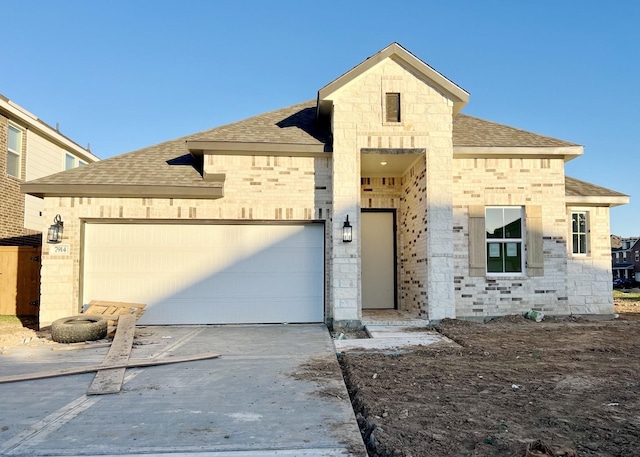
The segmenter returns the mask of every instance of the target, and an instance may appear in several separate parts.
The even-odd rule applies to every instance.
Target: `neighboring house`
[[[0,156],[0,245],[40,245],[42,241],[41,233],[51,222],[43,219],[43,199],[21,193],[20,186],[23,182],[40,178],[45,176],[99,160],[95,155],[75,143],[24,109],[0,94],[0,144],[3,150]]]
[[[619,247],[612,247],[611,252],[613,278],[627,279],[640,282],[640,238],[637,237],[621,238]]]
[[[534,308],[549,314],[613,314],[608,208],[629,202],[626,195],[565,176],[564,163],[583,154],[583,146],[460,114],[470,95],[395,42],[319,90],[317,99],[149,147],[22,185],[25,192],[44,199],[47,220],[59,213],[65,224],[61,245],[50,245],[43,258],[41,325],[78,311],[92,299],[147,303],[147,311],[139,322],[150,324],[305,322],[358,322],[367,310],[394,309],[432,320],[457,317],[482,317],[518,313]]]

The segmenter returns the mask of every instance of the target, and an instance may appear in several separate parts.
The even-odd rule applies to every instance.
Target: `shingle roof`
[[[513,147],[555,147],[578,146],[576,144],[523,130],[497,123],[462,114],[458,114],[454,119],[453,126],[453,146]]]
[[[567,176],[565,176],[565,193],[567,196],[578,197],[629,197],[625,194],[615,191]]]
[[[236,122],[168,141],[67,171],[31,181],[27,184],[130,185],[207,187],[212,185],[203,179],[195,166],[194,159],[186,148],[185,142],[189,140],[261,143],[279,143],[307,145],[325,145],[330,148],[330,133],[315,123],[316,101],[308,101]],[[454,146],[521,146],[544,147],[572,146],[574,144],[465,115],[459,114],[454,118],[453,137]]]
[[[89,184],[128,185],[174,185],[208,187],[213,184],[205,181],[195,167],[195,161],[184,144],[188,140],[231,141],[271,143],[272,142],[298,144],[329,144],[329,134],[315,124],[315,101],[309,101],[249,118],[244,120],[189,135],[117,156],[95,163],[31,181],[28,184],[74,184],[85,185]]]

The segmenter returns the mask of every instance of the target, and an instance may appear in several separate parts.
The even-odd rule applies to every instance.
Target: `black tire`
[[[107,320],[99,316],[81,315],[69,317],[56,320],[51,325],[52,341],[63,343],[72,343],[98,340],[106,337],[107,333]]]

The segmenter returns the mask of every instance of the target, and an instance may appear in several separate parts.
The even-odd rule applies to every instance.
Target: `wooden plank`
[[[139,360],[131,359],[124,363],[115,364],[111,366],[105,366],[101,364],[90,365],[83,367],[78,367],[59,369],[34,373],[18,375],[4,376],[0,376],[0,384],[14,382],[41,379],[94,372],[99,370],[115,368],[122,368],[145,367],[187,362],[211,359],[220,357],[220,355],[215,353],[202,353],[196,355],[163,359],[143,360]]]
[[[120,316],[112,344],[101,365],[108,366],[119,363],[123,363],[129,360],[133,344],[137,316],[134,314],[124,314]],[[124,379],[126,368],[110,368],[112,369],[99,370],[87,392],[87,395],[99,395],[120,392]]]

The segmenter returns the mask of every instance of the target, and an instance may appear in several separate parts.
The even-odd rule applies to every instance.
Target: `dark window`
[[[497,207],[495,208],[486,208],[485,217],[486,243],[487,273],[523,273],[523,240],[522,207]]]
[[[386,122],[401,122],[400,97],[400,93],[386,93]]]

